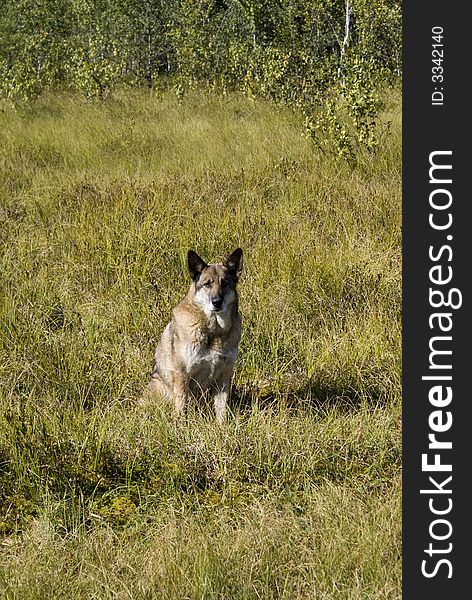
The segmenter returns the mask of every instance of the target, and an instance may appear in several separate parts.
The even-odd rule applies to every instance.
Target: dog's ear
[[[196,254],[193,250],[189,250],[187,260],[188,264],[188,268],[191,278],[195,281],[200,275],[204,268],[208,266],[202,258]]]
[[[241,248],[237,248],[237,249],[233,251],[226,261],[225,265],[232,275],[238,280],[242,272],[243,266],[243,252]]]

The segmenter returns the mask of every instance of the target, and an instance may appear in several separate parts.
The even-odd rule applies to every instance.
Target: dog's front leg
[[[215,387],[214,405],[215,409],[216,418],[217,422],[221,424],[225,421],[227,410],[227,406],[230,393],[231,389],[231,385],[232,373],[220,378]]]
[[[173,393],[174,407],[176,416],[180,417],[184,415],[185,411],[188,401],[188,387],[184,378],[179,374],[175,374],[173,378]]]

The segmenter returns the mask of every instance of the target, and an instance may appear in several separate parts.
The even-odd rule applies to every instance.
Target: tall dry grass
[[[46,95],[30,110],[0,112],[0,320],[0,441],[1,523],[0,586],[6,598],[400,598],[400,535],[401,219],[400,212],[401,156],[400,98],[396,92],[386,97],[382,120],[389,128],[375,154],[359,154],[355,169],[318,152],[301,135],[301,121],[292,111],[235,96],[213,97],[195,91],[178,102],[171,94],[120,93],[100,104],[88,104],[73,96]],[[136,403],[149,374],[154,347],[174,305],[186,291],[185,256],[190,247],[211,261],[238,247],[245,250],[246,270],[240,284],[243,336],[236,371],[232,415],[224,428],[216,428],[209,407],[192,407],[185,422],[175,423],[166,407],[137,408]]]

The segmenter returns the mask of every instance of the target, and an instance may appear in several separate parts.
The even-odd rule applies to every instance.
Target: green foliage
[[[172,86],[181,92],[201,83],[219,91],[239,90],[251,97],[263,97],[301,109],[307,120],[307,133],[319,144],[341,156],[352,157],[357,146],[374,149],[377,143],[375,132],[378,105],[375,89],[401,75],[401,3],[397,0],[310,0],[168,0],[5,0],[6,9],[0,16],[0,93],[16,101],[25,101],[52,87],[67,86],[81,90],[87,98],[103,98],[119,83],[153,86],[162,84],[170,77]],[[346,31],[345,17],[346,5],[349,9],[350,25]]]
[[[98,515],[114,526],[121,526],[125,525],[135,516],[136,510],[136,504],[126,495],[121,495],[112,497],[110,501],[100,508],[98,510]]]
[[[82,91],[87,98],[98,97],[102,98],[111,87],[120,73],[121,65],[118,59],[117,43],[114,39],[115,30],[113,26],[107,26],[107,22],[113,24],[113,15],[105,2],[98,2],[90,0],[74,0],[72,8],[72,18],[74,25],[74,31],[69,41],[69,49],[70,55],[67,64],[67,70],[68,80],[73,86]]]
[[[343,83],[337,84],[325,98],[321,99],[317,107],[301,107],[305,117],[305,131],[320,149],[331,152],[351,162],[355,162],[359,148],[364,148],[371,152],[377,148],[379,141],[379,128],[377,124],[377,116],[381,103],[380,96],[378,92],[379,84],[375,77],[375,72],[367,62],[355,56],[350,58]]]
[[[20,0],[13,2],[7,0],[0,16],[0,30],[4,36],[0,49],[0,84],[2,92],[9,98],[26,100],[36,96],[44,89],[54,85],[63,78],[68,56],[68,41],[71,25],[69,14],[69,0],[40,0],[33,2],[29,0]]]

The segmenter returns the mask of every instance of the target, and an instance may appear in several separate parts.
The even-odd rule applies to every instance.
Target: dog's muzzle
[[[216,297],[218,298],[213,298],[211,301],[212,305],[215,310],[220,310],[223,304],[223,300],[224,299]]]

